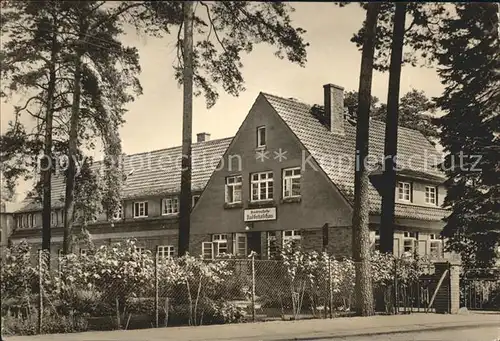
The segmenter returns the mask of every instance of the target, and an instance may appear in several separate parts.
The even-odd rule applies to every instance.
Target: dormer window
[[[258,148],[265,147],[266,145],[266,128],[265,126],[261,126],[257,128],[257,146]]]
[[[147,217],[148,215],[148,202],[146,201],[142,201],[144,202],[134,202],[133,207],[133,216],[134,218],[138,218]]]
[[[437,188],[432,186],[426,186],[425,189],[425,202],[426,204],[435,205],[437,204]]]
[[[412,188],[411,183],[407,182],[400,182],[402,181],[398,182],[397,191],[397,199],[400,201],[411,202],[411,194]]]
[[[178,197],[174,197],[164,198],[162,201],[162,215],[174,215],[179,213],[179,202]]]

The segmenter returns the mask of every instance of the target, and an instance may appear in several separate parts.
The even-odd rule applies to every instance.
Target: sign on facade
[[[272,207],[270,208],[248,209],[244,209],[244,222],[259,221],[272,220],[276,220],[276,207]]]

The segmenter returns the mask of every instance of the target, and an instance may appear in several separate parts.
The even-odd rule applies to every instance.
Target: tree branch
[[[210,14],[210,9],[208,5],[201,1],[199,1],[201,5],[205,7],[209,21],[210,27],[210,33],[212,29],[213,28],[216,38],[223,50],[227,53],[227,51],[218,34],[217,30],[213,21]]]

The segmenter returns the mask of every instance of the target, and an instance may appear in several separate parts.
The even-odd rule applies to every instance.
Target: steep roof
[[[338,187],[347,199],[352,203],[354,190],[354,164],[356,126],[345,121],[345,135],[334,134],[311,114],[311,106],[294,99],[279,97],[271,94],[261,93],[301,142],[334,184]],[[418,131],[402,127],[398,128],[398,156],[397,161],[398,167],[415,172],[427,174],[432,177],[444,179],[443,175],[434,165],[441,161],[441,156],[424,136]],[[447,211],[438,207],[424,207],[397,203],[395,209],[395,216],[437,221],[444,217]],[[370,126],[369,153],[374,162],[382,163],[384,154],[385,123],[371,119]],[[376,214],[380,212],[381,196],[370,182],[370,212]]]
[[[301,142],[334,184],[338,187],[347,200],[352,203],[354,190],[354,163],[356,126],[345,121],[345,134],[341,136],[333,133],[317,120],[311,113],[311,106],[296,100],[265,93],[258,95],[263,96]],[[149,152],[129,155],[124,160],[125,173],[129,175],[124,186],[123,197],[130,198],[180,192],[180,166],[181,146]],[[425,174],[435,179],[444,179],[443,175],[434,165],[441,161],[441,156],[423,135],[415,130],[399,127],[398,134],[398,167],[403,168],[407,174]],[[210,177],[233,138],[232,137],[193,144],[192,190],[201,190],[205,187]],[[447,211],[438,207],[428,207],[396,203],[395,209],[396,217],[438,221],[446,215]],[[371,120],[370,128],[369,154],[380,163],[383,159],[385,124],[379,121]],[[64,192],[64,177],[60,175],[53,178],[52,207],[62,207]],[[381,196],[370,182],[370,212],[377,215],[380,211]],[[21,211],[40,209],[40,204],[27,202]],[[96,162],[93,167],[99,168],[102,163]]]
[[[123,198],[143,197],[150,195],[159,195],[165,193],[175,193],[180,191],[181,155],[181,146],[136,154],[126,155],[123,160],[124,172],[127,176],[123,189]],[[232,139],[230,136],[229,138],[220,139],[192,144],[192,191],[201,191],[205,186]],[[65,182],[63,174],[59,173],[52,178],[52,207],[62,207],[64,202]],[[25,204],[20,211],[37,210],[42,206],[38,203],[25,200]],[[103,164],[99,160],[92,165],[93,170],[98,170]]]

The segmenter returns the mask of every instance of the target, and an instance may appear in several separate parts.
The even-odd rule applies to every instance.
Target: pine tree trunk
[[[76,171],[76,158],[78,154],[78,130],[80,109],[82,65],[81,57],[82,53],[80,48],[76,55],[75,60],[74,82],[73,89],[73,99],[70,122],[69,141],[68,157],[69,157],[67,174],[66,178],[65,199],[64,219],[63,242],[63,252],[65,255],[72,252],[71,244],[72,244],[71,232],[73,223],[74,199],[74,194]]]
[[[369,229],[369,175],[365,166],[365,161],[368,155],[369,137],[369,117],[371,102],[371,93],[374,57],[375,37],[380,3],[375,2],[367,4],[367,10],[365,26],[365,34],[363,46],[360,76],[358,106],[358,115],[356,127],[356,145],[355,184],[355,194],[353,218],[353,231],[352,240],[353,258],[355,262],[356,274],[355,286],[356,308],[358,314],[364,316],[374,315],[374,307],[371,275]]]
[[[386,123],[385,135],[383,185],[380,234],[380,242],[381,252],[393,254],[394,225],[395,209],[396,173],[396,163],[398,132],[399,102],[401,73],[403,53],[403,48],[405,31],[406,3],[402,2],[396,2],[391,52],[391,59],[390,63]]]
[[[178,252],[179,256],[183,256],[189,251],[190,229],[191,193],[191,167],[192,121],[193,83],[193,1],[183,1],[184,23],[183,58],[183,118],[182,141],[182,157],[181,186],[179,216],[179,229]]]
[[[49,70],[49,75],[47,91],[45,122],[44,157],[41,162],[42,169],[41,176],[43,195],[42,204],[43,202],[42,217],[42,250],[47,250],[50,256],[51,236],[51,185],[53,164],[52,153],[53,141],[52,143],[53,123],[54,105],[55,99],[56,75],[56,64],[58,52],[57,31],[57,14],[53,14],[53,30],[50,62],[48,66]]]

